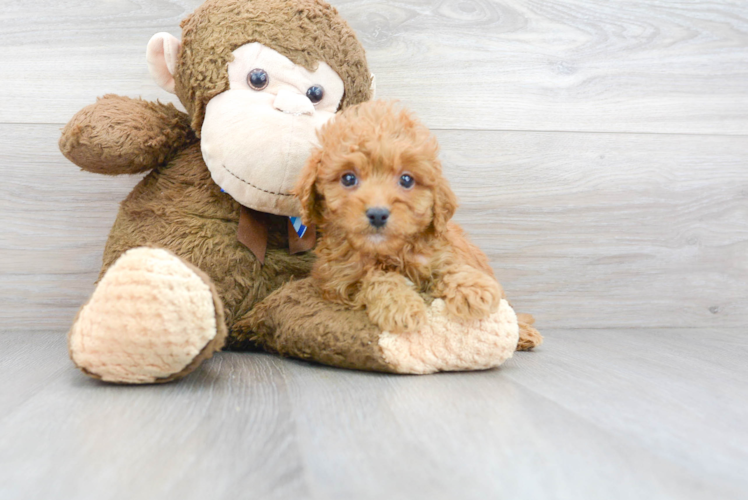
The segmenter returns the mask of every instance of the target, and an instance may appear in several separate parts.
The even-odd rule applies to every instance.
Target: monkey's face
[[[215,182],[240,203],[256,210],[282,215],[299,215],[299,204],[291,192],[312,148],[317,145],[316,130],[335,115],[344,93],[344,81],[325,63],[321,61],[315,71],[308,71],[274,50],[258,43],[251,43],[234,50],[234,59],[228,66],[230,88],[210,100],[207,105],[201,135],[202,154]]]

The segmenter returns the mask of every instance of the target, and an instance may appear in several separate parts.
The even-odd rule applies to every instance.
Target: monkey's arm
[[[84,108],[76,114],[64,128],[59,143],[60,150],[71,161],[83,169],[91,172],[111,175],[140,173],[165,164],[182,148],[196,140],[190,126],[190,118],[170,104],[155,103],[110,94],[98,99],[95,103]]]

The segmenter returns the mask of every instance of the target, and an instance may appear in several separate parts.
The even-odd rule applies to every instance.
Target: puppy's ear
[[[435,229],[437,233],[443,233],[447,228],[447,223],[453,216],[458,205],[457,199],[450,187],[446,179],[442,178],[434,189],[434,205],[433,210],[434,214],[433,223]]]
[[[315,185],[322,157],[322,150],[318,148],[313,150],[302,171],[294,189],[294,193],[300,201],[302,222],[306,225],[319,224],[322,222],[322,208],[320,205],[321,201]]]

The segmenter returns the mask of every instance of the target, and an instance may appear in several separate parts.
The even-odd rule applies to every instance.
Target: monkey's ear
[[[162,32],[154,35],[149,41],[146,52],[146,57],[149,70],[151,75],[160,87],[170,93],[175,93],[175,81],[173,76],[176,70],[177,60],[181,46],[181,42],[175,37],[169,33]]]
[[[313,151],[302,170],[300,174],[299,178],[293,191],[300,201],[302,222],[306,225],[316,224],[319,225],[322,221],[322,210],[320,197],[315,186],[323,152],[319,147]]]
[[[434,189],[434,205],[433,209],[434,213],[433,224],[437,233],[442,233],[446,231],[448,222],[453,216],[456,210],[458,203],[455,195],[447,183],[446,179],[441,179],[439,183]]]

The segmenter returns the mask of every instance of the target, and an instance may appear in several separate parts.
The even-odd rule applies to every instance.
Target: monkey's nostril
[[[366,211],[366,214],[370,224],[371,225],[377,228],[383,227],[387,222],[390,213],[388,209],[379,207],[371,208]]]

